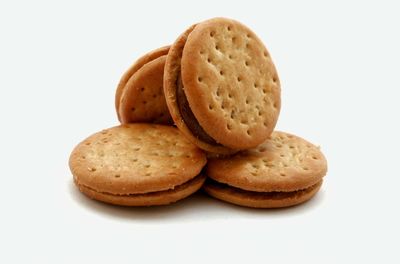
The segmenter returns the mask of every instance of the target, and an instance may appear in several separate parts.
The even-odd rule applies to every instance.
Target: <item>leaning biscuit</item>
[[[261,41],[252,31],[242,24],[233,20],[222,18],[215,18],[192,26],[178,38],[171,47],[167,57],[164,74],[164,90],[168,108],[177,127],[193,142],[201,148],[210,152],[221,153],[231,153],[241,149],[248,149],[256,146],[264,141],[274,129],[280,110],[280,84],[277,72],[267,50]]]
[[[235,204],[249,207],[264,208],[271,208],[291,206],[307,201],[316,194],[322,183],[322,179],[325,175],[327,171],[327,163],[325,158],[319,148],[299,137],[287,133],[275,131],[271,135],[265,142],[256,148],[238,153],[234,156],[220,159],[211,159],[207,166],[206,173],[209,178],[204,187],[205,191],[214,197]]]
[[[170,124],[172,121],[165,100],[163,89],[163,77],[166,55],[169,49],[169,45],[153,51],[145,55],[136,61],[131,67],[123,76],[117,88],[115,99],[115,104],[118,117],[121,123],[146,122],[165,124]]]
[[[184,198],[199,189],[206,178],[199,173],[207,161],[205,155],[201,150],[191,143],[174,127],[151,124],[141,124],[137,123],[118,126],[104,130],[89,137],[79,144],[72,152],[69,163],[74,180],[80,191],[91,198],[108,203],[129,206],[144,206],[168,204]]]

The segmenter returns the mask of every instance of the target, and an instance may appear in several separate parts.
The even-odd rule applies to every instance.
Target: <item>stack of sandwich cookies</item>
[[[169,46],[166,46],[150,52],[138,59],[128,70],[122,77],[117,89],[115,99],[115,104],[118,117],[121,123],[144,122],[166,124],[171,124],[172,122],[165,100],[163,88],[163,80],[164,68]]]
[[[171,47],[167,59],[164,74],[164,87],[167,104],[172,117],[177,127],[195,144],[206,151],[226,154],[254,147],[263,142],[273,130],[277,121],[280,109],[280,84],[276,70],[269,54],[262,42],[250,29],[236,21],[223,18],[217,18],[202,22],[191,27],[179,37]]]
[[[146,124],[130,124],[115,127],[99,132],[87,138],[74,149],[70,157],[70,168],[76,184],[82,193],[94,199],[112,204],[128,206],[144,206],[168,204],[184,198],[201,188],[205,178],[200,172],[207,161],[204,153],[180,134],[176,127]]]
[[[207,166],[206,173],[209,178],[204,186],[204,190],[209,194],[215,198],[235,204],[243,206],[259,208],[272,208],[292,206],[306,201],[315,195],[319,189],[322,183],[322,179],[325,175],[327,171],[327,163],[325,157],[318,148],[305,140],[301,138],[287,133],[275,131],[270,138],[256,148],[244,151],[230,157],[209,160]]]
[[[186,197],[203,187],[206,192],[215,198],[238,205],[257,208],[273,208],[291,206],[307,201],[318,192],[327,169],[326,160],[318,148],[303,139],[283,132],[273,131],[278,119],[281,106],[279,78],[271,57],[263,43],[249,28],[234,20],[223,18],[214,18],[191,26],[170,46],[161,47],[146,54],[137,60],[122,77],[115,93],[115,107],[120,125],[97,133],[84,140],[72,151],[69,164],[75,183],[81,192],[93,199],[112,204],[128,206],[146,206],[170,204]]]

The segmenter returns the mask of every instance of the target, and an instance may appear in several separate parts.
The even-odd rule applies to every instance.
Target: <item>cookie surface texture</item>
[[[165,100],[163,88],[163,77],[165,60],[170,46],[166,46],[150,52],[137,60],[123,76],[117,88],[115,99],[115,105],[119,121],[122,123],[145,122],[165,124],[171,124],[172,122]]]
[[[211,180],[204,187],[209,194],[217,198],[245,206],[266,208],[291,206],[305,201],[311,198],[318,190],[327,171],[327,163],[325,158],[319,148],[305,140],[294,135],[278,131],[274,131],[270,138],[256,148],[240,152],[231,157],[216,159],[211,159],[207,165],[206,173]]]
[[[164,75],[164,88],[168,107],[175,122],[179,129],[195,143],[207,151],[218,153],[229,153],[229,149],[235,150],[252,148],[263,142],[273,130],[278,118],[281,104],[280,97],[280,84],[277,72],[269,54],[262,42],[252,31],[242,24],[233,20],[222,18],[208,20],[193,26],[180,36],[172,46],[168,55]]]
[[[83,193],[94,199],[115,204],[138,206],[167,204],[183,198],[200,188],[204,180],[204,176],[199,175],[206,162],[205,153],[191,143],[174,127],[160,125],[136,123],[118,126],[94,134],[83,141],[71,153],[69,164],[76,184]]]

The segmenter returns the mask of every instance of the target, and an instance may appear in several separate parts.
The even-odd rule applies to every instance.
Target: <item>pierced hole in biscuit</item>
[[[228,98],[232,98],[232,94],[230,93],[228,93]]]
[[[280,177],[281,176],[283,177],[287,175],[284,173],[280,173]]]
[[[267,122],[265,122],[262,124],[266,127],[268,127],[268,126]]]
[[[221,69],[220,72],[219,72],[222,77],[224,74],[224,73]]]
[[[236,37],[232,37],[232,39],[231,39],[233,43],[235,42],[237,38]]]
[[[229,124],[227,124],[226,127],[229,131],[230,130],[232,129],[232,126]]]
[[[225,109],[225,106],[223,102],[221,105],[221,109]]]
[[[309,168],[307,167],[303,167],[303,170],[309,170]]]
[[[255,172],[250,173],[254,176],[257,176],[257,173]]]
[[[143,104],[147,104],[147,101],[142,101]]]
[[[170,153],[166,156],[171,157],[175,156],[174,155]]]
[[[233,109],[230,114],[230,118],[233,119],[234,119],[234,116],[235,112]]]
[[[312,156],[312,159],[317,160],[318,158],[316,156]]]
[[[252,164],[252,167],[256,169],[258,169],[260,167],[256,164]]]
[[[157,94],[153,94],[152,97],[155,98],[157,97]]]
[[[177,168],[177,165],[172,165],[172,168],[175,169]]]
[[[150,164],[147,164],[143,167],[147,168],[150,168]]]
[[[185,156],[186,158],[190,158],[193,157],[189,154],[186,154]]]
[[[277,108],[277,103],[275,101],[273,104],[273,108],[277,109],[275,108]]]
[[[198,82],[202,82],[203,80],[203,78],[202,77],[198,77]]]
[[[248,49],[250,47],[249,43],[246,43],[245,47]]]
[[[267,91],[265,87],[262,91],[263,94],[266,94]]]
[[[139,159],[136,158],[132,159],[132,162],[137,162],[138,160]]]
[[[280,156],[281,157],[285,157],[285,155],[281,153]]]
[[[292,145],[289,146],[290,149],[294,149],[294,146]]]
[[[246,65],[248,68],[249,64],[249,63],[246,59],[245,63],[245,67]]]
[[[254,88],[258,88],[258,84],[256,83],[253,84]]]
[[[264,51],[263,54],[265,57],[268,57],[268,52],[266,51]]]
[[[249,137],[251,135],[251,131],[249,130],[246,131],[246,132]]]
[[[138,151],[142,148],[139,147],[137,147],[132,149],[135,151]]]
[[[227,26],[227,30],[230,31],[231,31],[231,26]]]
[[[133,112],[136,110],[133,106],[131,109],[132,113]]]
[[[145,89],[146,88],[142,87],[139,89],[143,92]]]
[[[281,148],[282,146],[282,144],[277,144],[276,147]]]
[[[120,178],[120,174],[117,174],[113,176],[116,178]]]
[[[210,33],[210,37],[214,37],[215,33],[216,32],[212,31]]]
[[[146,176],[150,176],[151,174],[152,173],[148,172],[144,175]]]
[[[275,75],[272,79],[275,84],[277,81],[277,77]]]
[[[210,103],[208,107],[210,111],[211,109],[212,111],[213,107]]]
[[[249,104],[250,100],[247,98],[246,97],[245,103],[248,104]]]
[[[219,98],[220,94],[220,88],[218,88],[216,92],[216,94]]]
[[[200,53],[201,55],[205,53],[204,52],[202,49],[199,53]]]
[[[233,59],[233,57],[230,53],[228,56],[229,59]]]
[[[283,165],[286,169],[288,166],[288,164],[283,164]]]
[[[259,150],[259,152],[265,152],[266,151],[266,147],[260,147]]]
[[[215,45],[215,49],[217,50],[221,50],[220,49],[219,45]]]
[[[88,170],[91,172],[95,172],[96,170],[97,169],[93,167],[89,167]]]
[[[246,119],[242,119],[244,120],[241,120],[241,124],[248,124],[248,121]]]
[[[246,35],[247,38],[251,38],[251,36],[248,32]]]
[[[210,63],[211,63],[211,59],[209,58],[207,58],[207,62]]]
[[[81,156],[82,159],[86,159],[86,157],[85,156]]]
[[[243,81],[242,80],[242,79],[239,75],[237,78],[238,83],[239,82]]]

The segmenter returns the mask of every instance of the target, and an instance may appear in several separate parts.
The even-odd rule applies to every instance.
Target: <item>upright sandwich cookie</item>
[[[171,47],[168,54],[164,74],[164,88],[167,104],[173,119],[178,128],[193,142],[201,148],[214,153],[229,153],[242,149],[252,148],[263,142],[274,129],[280,110],[280,84],[277,72],[267,50],[261,41],[252,31],[242,24],[233,20],[222,18],[216,18],[194,25],[182,34]]]
[[[214,159],[210,160],[207,166],[207,174],[211,179],[206,182],[204,188],[207,193],[216,198],[235,204],[243,206],[261,208],[273,208],[291,206],[307,201],[316,194],[322,183],[322,179],[327,171],[327,163],[325,157],[318,148],[305,140],[296,136],[282,132],[275,131],[268,140],[256,148],[239,153],[231,157],[220,159]]]
[[[145,55],[136,61],[131,67],[123,76],[117,88],[115,99],[115,104],[118,117],[121,123],[146,122],[168,124],[172,122],[165,100],[163,88],[163,78],[164,68],[169,46],[166,46],[153,51]]]
[[[187,140],[176,128],[168,126],[145,124],[129,124],[115,127],[99,132],[87,138],[76,147],[71,154],[69,164],[74,180],[80,191],[91,198],[108,203],[127,206],[144,206],[168,204],[184,198],[198,190],[205,180],[205,176],[199,174],[206,163],[205,154],[198,148]]]

